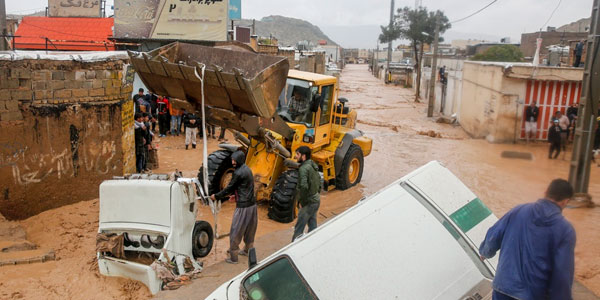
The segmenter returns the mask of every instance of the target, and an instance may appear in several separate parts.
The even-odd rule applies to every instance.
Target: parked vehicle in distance
[[[498,220],[485,205],[456,177],[438,162],[430,162],[359,203],[307,235],[301,237],[243,273],[224,283],[206,299],[250,299],[254,300],[301,299],[491,299],[492,282],[498,259],[480,260],[477,248],[485,236],[487,229]]]

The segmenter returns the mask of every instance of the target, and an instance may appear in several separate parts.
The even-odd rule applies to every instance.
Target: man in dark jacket
[[[539,299],[572,300],[571,291],[574,273],[574,251],[576,239],[575,231],[571,224],[563,217],[562,211],[573,195],[573,189],[569,183],[562,179],[554,179],[546,190],[545,197],[534,203],[523,204],[515,207],[494,224],[488,231],[479,251],[482,258],[493,258],[497,251],[501,250],[495,277],[493,283],[494,292],[493,299],[501,300],[506,299],[534,300]]]
[[[574,52],[575,56],[575,60],[573,66],[574,67],[579,67],[580,65],[584,47],[584,44],[585,40],[581,40],[581,41],[577,43]]]
[[[210,196],[214,201],[219,200],[223,200],[228,196],[235,195],[236,205],[230,231],[230,247],[228,251],[229,256],[226,260],[227,263],[238,264],[238,255],[239,245],[242,239],[244,240],[244,249],[239,251],[239,255],[247,256],[248,250],[254,247],[253,246],[258,221],[256,199],[254,192],[254,179],[251,169],[245,163],[245,154],[240,151],[236,151],[231,155],[232,164],[235,169],[231,180],[225,189],[218,193]]]
[[[525,111],[525,129],[526,141],[529,142],[530,137],[534,139],[536,138],[537,130],[537,122],[539,114],[539,109],[536,104],[536,101],[532,101]]]
[[[308,225],[308,233],[317,228],[317,214],[320,204],[320,197],[321,183],[320,176],[318,172],[318,166],[315,162],[311,160],[311,150],[306,146],[301,146],[296,151],[296,158],[299,164],[300,163],[298,182],[296,190],[298,202],[301,206],[301,208],[298,214],[297,222],[294,228],[293,241],[302,234],[306,225]]]
[[[198,131],[199,126],[201,126],[201,122],[195,114],[191,113],[187,113],[183,115],[183,121],[185,129],[185,148],[187,151],[191,141],[192,144],[192,148],[196,149],[196,139]]]
[[[556,159],[560,153],[561,146],[562,140],[561,136],[562,130],[560,126],[559,127],[559,122],[558,118],[553,120],[553,125],[549,128],[548,133],[548,142],[550,143],[549,154],[548,158],[552,160],[552,158]],[[556,153],[553,158],[553,156],[552,155],[556,150]]]
[[[136,164],[136,170],[139,174],[143,171],[144,167],[144,149],[146,142],[145,136],[146,134],[145,132],[146,128],[143,121],[143,115],[140,113],[136,113],[134,117],[134,138],[135,142]]]

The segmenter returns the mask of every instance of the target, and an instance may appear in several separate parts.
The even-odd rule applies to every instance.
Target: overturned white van
[[[492,281],[497,263],[496,259],[481,261],[477,250],[488,229],[497,219],[475,194],[447,169],[437,162],[431,162],[367,198],[317,229],[293,242],[238,276],[226,282],[211,294],[207,299],[395,299],[491,299]]]
[[[194,270],[201,270],[201,266],[195,260],[209,254],[214,240],[211,224],[196,219],[199,201],[198,187],[200,183],[194,178],[173,178],[167,175],[143,175],[135,174],[131,176],[104,181],[100,186],[99,234],[123,236],[123,248],[125,257],[117,257],[111,252],[97,252],[99,270],[102,275],[124,277],[140,281],[147,286],[152,294],[156,294],[162,287],[164,282],[150,265],[155,261],[176,263],[175,274],[180,275],[185,273],[185,261],[190,262]]]

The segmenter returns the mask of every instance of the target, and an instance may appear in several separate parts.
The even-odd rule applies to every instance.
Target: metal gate
[[[581,82],[567,81],[549,81],[527,80],[525,103],[525,109],[532,101],[536,101],[539,108],[539,115],[537,123],[537,128],[536,139],[545,140],[547,137],[548,129],[552,120],[552,117],[556,111],[561,111],[564,115],[568,107],[574,103],[579,103],[581,92]],[[525,140],[525,119],[524,114],[521,123],[521,131],[520,138]]]

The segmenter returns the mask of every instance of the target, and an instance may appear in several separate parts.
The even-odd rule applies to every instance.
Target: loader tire
[[[230,180],[233,173],[234,169],[231,162],[231,157],[232,153],[227,150],[218,150],[208,155],[207,161],[208,181],[209,195],[215,194],[221,191],[226,185],[228,179]],[[201,184],[203,184],[203,171],[204,165],[199,169],[198,178]]]
[[[278,178],[271,194],[269,205],[268,216],[271,219],[283,223],[290,223],[296,218],[297,214],[296,191],[296,187],[298,183],[298,178],[299,174],[297,169],[291,169],[282,173]]]
[[[355,185],[361,181],[363,171],[364,167],[364,159],[362,151],[360,147],[355,144],[351,144],[343,160],[340,172],[336,177],[336,188],[340,190],[345,190]]]
[[[196,221],[193,231],[192,236],[192,252],[194,259],[201,258],[207,256],[210,252],[212,248],[214,241],[214,235],[212,227],[208,222],[204,221]]]

